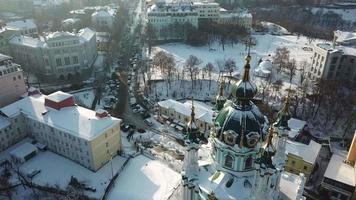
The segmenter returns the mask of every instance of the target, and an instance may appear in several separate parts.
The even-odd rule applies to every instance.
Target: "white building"
[[[239,25],[243,27],[248,31],[250,31],[252,27],[252,21],[253,19],[252,14],[246,11],[233,12],[229,12],[224,9],[221,9],[220,12],[219,23],[226,24],[235,24]]]
[[[116,10],[103,8],[94,12],[91,16],[91,19],[92,23],[96,29],[100,30],[103,29],[107,29],[105,30],[111,29],[114,21],[115,15],[115,11]]]
[[[12,58],[8,56],[1,54],[0,55],[0,107],[2,107],[19,99],[21,95],[22,95],[26,92],[26,88],[23,75],[23,72],[21,68],[18,64],[12,62]]]
[[[155,32],[156,36],[156,40],[182,39],[182,30],[176,30],[178,24],[183,25],[188,23],[197,28],[199,21],[212,21],[220,23],[231,24],[238,24],[244,27],[248,30],[250,30],[252,23],[252,15],[246,11],[232,12],[228,13],[225,9],[220,8],[219,4],[215,2],[201,1],[186,1],[176,2],[156,1],[155,4],[149,6],[147,11],[148,21],[152,26]],[[174,34],[176,32],[180,33],[178,35]]]
[[[18,30],[22,36],[23,35],[33,37],[38,37],[38,32],[37,25],[36,25],[34,20],[32,19],[26,19],[24,20],[14,21],[6,23],[6,27],[7,27],[10,29]]]
[[[182,33],[180,31],[179,35],[175,35],[171,34],[171,29],[174,27],[168,27],[171,25],[178,24],[183,25],[186,23],[188,23],[195,27],[198,27],[198,12],[194,9],[192,5],[188,3],[158,3],[149,7],[147,11],[148,21],[152,26],[154,30],[157,40],[172,39],[179,39],[182,37]]]
[[[159,113],[161,118],[166,120],[170,119],[173,120],[177,120],[181,123],[178,124],[183,124],[183,125],[187,122],[188,122],[192,105],[191,101],[187,101],[184,103],[179,102],[175,100],[170,99],[158,102],[159,109]],[[195,116],[197,126],[198,126],[200,132],[205,134],[209,134],[210,133],[210,129],[213,125],[213,112],[211,108],[204,104],[200,102],[194,101],[194,105],[195,109],[196,117]]]
[[[312,64],[309,70],[308,77],[314,80],[320,79],[333,80],[343,80],[356,81],[356,33],[336,31],[334,33],[335,38],[333,44],[327,43],[320,43],[315,45],[313,49],[314,53],[312,60]]]
[[[9,43],[11,48],[12,54],[16,62],[20,63],[24,69],[31,70],[40,75],[41,78],[49,80],[57,79],[64,80],[70,80],[75,76],[79,76],[84,73],[87,73],[95,60],[97,56],[96,43],[96,35],[94,31],[88,28],[83,28],[78,33],[62,32],[53,32],[39,38],[34,38],[23,36],[16,36],[11,39]]]
[[[36,93],[14,103],[0,109],[1,116],[0,121],[0,138],[2,150],[21,140],[23,137],[30,136],[40,143],[45,145],[52,151],[70,159],[86,167],[91,170],[95,171],[109,161],[112,156],[117,154],[121,149],[120,126],[121,120],[110,116],[106,111],[93,111],[76,105],[73,96],[69,94],[61,92],[56,92],[47,96],[42,94]]]

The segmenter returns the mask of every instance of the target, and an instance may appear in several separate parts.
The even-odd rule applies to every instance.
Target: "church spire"
[[[236,98],[238,102],[245,102],[245,103],[252,99],[256,95],[257,91],[256,85],[252,82],[250,80],[250,73],[249,75],[250,69],[250,65],[251,59],[250,52],[251,38],[248,44],[248,54],[245,59],[244,71],[242,79],[235,85],[234,86],[232,90],[232,95]]]
[[[288,91],[288,95],[285,99],[284,105],[283,105],[282,109],[278,112],[277,117],[276,123],[273,125],[279,128],[285,129],[289,130],[288,123],[289,119],[291,119],[290,104],[290,100],[289,93]]]
[[[223,108],[226,101],[226,97],[224,95],[224,90],[225,82],[222,80],[220,83],[219,92],[217,96],[216,97],[216,106],[215,106],[217,111],[219,111]]]
[[[187,138],[189,141],[190,142],[199,143],[198,141],[198,137],[199,131],[198,126],[197,126],[195,121],[194,102],[192,97],[192,99],[191,114],[189,122],[188,121],[186,129],[187,133]]]

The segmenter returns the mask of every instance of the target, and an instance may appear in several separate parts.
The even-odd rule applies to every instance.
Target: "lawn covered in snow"
[[[166,51],[174,56],[178,66],[183,67],[186,59],[191,55],[194,55],[201,59],[203,63],[199,66],[203,67],[210,61],[215,67],[215,71],[219,70],[216,65],[216,60],[225,60],[230,58],[234,59],[240,73],[243,68],[245,61],[244,59],[247,53],[246,45],[242,43],[232,45],[229,44],[225,46],[225,51],[223,51],[222,46],[217,43],[211,46],[210,51],[208,46],[196,47],[191,46],[181,43],[169,43],[167,44],[159,45],[153,48],[153,55],[160,50]],[[295,58],[297,62],[305,60],[311,63],[311,59],[313,52],[306,49],[312,47],[316,43],[323,42],[320,40],[313,40],[310,44],[306,37],[302,36],[299,37],[294,35],[284,35],[280,36],[276,35],[264,34],[266,35],[251,35],[256,41],[256,46],[251,46],[251,57],[252,55],[251,67],[255,69],[260,58],[264,58],[269,55],[273,56],[275,51],[279,47],[285,47],[289,49],[291,58]]]
[[[181,176],[179,174],[160,162],[161,161],[152,160],[142,155],[140,155],[130,160],[130,162],[119,176],[116,181],[114,187],[109,194],[107,200],[116,200],[120,199],[131,200],[163,200],[168,198],[179,184],[181,180]]]

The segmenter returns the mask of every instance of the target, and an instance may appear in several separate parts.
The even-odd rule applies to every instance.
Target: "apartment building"
[[[99,169],[121,150],[120,126],[121,120],[110,116],[107,112],[103,110],[94,111],[75,105],[73,95],[58,91],[47,96],[35,92],[23,99],[0,109],[1,116],[0,121],[0,126],[1,150],[6,148],[17,142],[24,137],[30,136],[40,143],[46,145],[48,149],[73,161],[91,170],[95,171]]]
[[[10,29],[13,29],[19,31],[20,34],[23,35],[31,37],[38,37],[38,31],[37,26],[35,23],[34,19],[26,19],[22,20],[14,21],[6,23],[6,27]]]
[[[8,56],[1,54],[0,55],[0,107],[2,107],[20,99],[20,96],[24,94],[26,92],[26,88],[23,75],[23,72],[21,68],[18,64],[12,62],[12,58]]]
[[[198,12],[198,18],[201,19],[208,19],[213,21],[218,22],[220,15],[219,17],[220,11],[220,7],[218,3],[214,2],[193,2],[192,4],[192,8]]]
[[[333,44],[327,43],[320,43],[315,45],[313,49],[314,53],[312,60],[312,64],[309,70],[308,75],[312,80],[322,79],[327,80],[348,80],[353,82],[356,81],[356,33],[336,31],[334,34],[335,38]]]
[[[30,70],[38,74],[42,79],[47,80],[59,79],[60,80],[70,80],[75,76],[77,77],[84,73],[88,72],[97,56],[96,41],[96,35],[94,31],[88,28],[83,28],[78,33],[62,32],[57,32],[49,33],[39,38],[33,38],[25,36],[14,36],[9,42],[12,54],[16,62],[20,63],[25,70]]]

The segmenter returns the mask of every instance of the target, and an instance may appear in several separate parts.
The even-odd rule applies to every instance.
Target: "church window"
[[[225,160],[225,167],[232,168],[233,168],[233,162],[234,160],[232,156],[230,155],[226,155]]]
[[[253,160],[252,157],[248,157],[245,162],[245,169],[251,169],[252,167]]]

